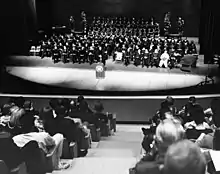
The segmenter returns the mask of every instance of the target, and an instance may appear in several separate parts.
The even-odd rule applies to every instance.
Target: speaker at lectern
[[[96,79],[104,79],[105,77],[105,68],[103,63],[99,63],[96,67],[95,71],[96,69]]]

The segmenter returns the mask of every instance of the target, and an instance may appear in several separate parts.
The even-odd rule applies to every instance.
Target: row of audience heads
[[[52,109],[53,110],[54,110],[56,114],[62,117],[67,115],[69,111],[75,111],[79,109],[78,105],[86,103],[86,102],[83,96],[81,95],[76,99],[69,99],[65,98],[61,99],[50,99],[48,104],[50,105],[48,107],[46,106],[38,111],[37,111],[34,113],[40,116],[43,115]],[[1,107],[1,116],[4,116],[11,115],[18,118],[17,120],[25,114],[25,112],[34,110],[33,103],[31,100],[26,100],[26,99],[22,97],[17,97],[19,98],[12,98],[5,104]],[[102,108],[101,103],[100,101],[96,101],[94,105],[93,110],[98,112],[102,112]]]
[[[189,174],[205,174],[207,169],[207,160],[204,154],[196,144],[189,140],[186,140],[186,136],[184,128],[181,121],[175,117],[174,118],[170,112],[170,117],[160,122],[156,129],[155,139],[154,143],[159,153],[159,159],[161,156],[164,158],[164,162],[161,166],[161,170],[166,174],[173,174],[177,173],[184,174],[188,173]],[[220,102],[220,98],[214,98],[211,102],[210,106],[212,110],[213,116],[213,122],[216,127],[220,127],[219,106]],[[174,105],[174,100],[172,97],[168,97],[161,105],[161,107],[166,107]],[[195,97],[190,97],[188,103],[192,105],[197,105]],[[218,148],[214,150],[219,150],[219,147],[220,146],[214,146]],[[201,116],[200,113],[197,114]]]

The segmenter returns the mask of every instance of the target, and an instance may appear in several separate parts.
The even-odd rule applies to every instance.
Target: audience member
[[[200,149],[197,145],[192,142],[188,140],[183,140],[178,142],[171,145],[168,149],[164,159],[164,166],[162,170],[164,174],[205,174],[206,172],[206,161],[204,156]]]
[[[151,149],[136,165],[135,170],[137,174],[149,172],[149,163],[150,165],[150,169],[158,169],[159,165],[163,164],[165,154],[170,145],[171,145],[176,142],[185,138],[185,132],[179,120],[172,118],[174,119],[166,119],[162,121],[161,122],[157,127],[156,130],[155,140],[152,142]]]
[[[193,105],[191,109],[191,113],[190,113],[193,120],[194,121],[188,122],[184,125],[184,126],[186,130],[186,134],[188,139],[196,139],[202,134],[200,133],[204,133],[206,134],[212,132],[211,128],[210,127],[205,121],[205,115],[203,109],[200,105]]]
[[[220,150],[219,147],[219,138],[220,136],[218,135],[220,124],[220,116],[219,118],[220,110],[219,108],[220,104],[220,99],[218,98],[214,98],[211,103],[211,107],[213,115],[212,117],[213,119],[213,126],[212,126],[214,131],[212,133],[206,134],[205,133],[201,134],[199,138],[196,140],[196,144],[198,144],[201,148],[205,148],[210,149]],[[214,137],[216,137],[215,141],[216,145],[214,148]]]

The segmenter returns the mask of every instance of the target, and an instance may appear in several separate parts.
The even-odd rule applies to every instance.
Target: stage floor
[[[184,72],[177,68],[173,69],[155,68],[157,67],[149,68],[135,67],[134,65],[130,65],[127,67],[120,63],[116,63],[109,59],[106,66],[107,68],[104,79],[96,79],[96,75],[95,68],[96,64],[90,65],[88,63],[82,64],[75,64],[69,63],[65,64],[61,62],[54,64],[50,58],[41,59],[40,57],[26,56],[14,56],[10,58],[10,65],[8,64],[5,70],[10,74],[32,82],[52,86],[85,90],[104,91],[152,91],[167,90],[190,87],[197,85],[205,80],[205,76],[211,73],[214,77],[219,73],[217,66],[213,65],[203,65],[203,56],[199,56],[197,67],[193,68],[191,72]],[[215,83],[219,83],[219,78],[215,77]]]
[[[96,75],[95,68],[97,64],[93,64],[91,65],[87,63],[81,64],[65,63],[61,62],[54,64],[51,58],[46,57],[42,59],[36,56],[12,56],[7,58],[6,69],[7,73],[13,76],[36,84],[40,84],[53,87],[59,87],[65,89],[70,89],[90,91],[114,91],[121,92],[130,91],[134,92],[141,91],[165,91],[169,90],[182,89],[195,86],[205,81],[205,77],[208,75],[214,78],[214,84],[218,84],[220,80],[219,75],[220,74],[217,65],[208,65],[204,64],[204,55],[199,55],[196,68],[192,68],[190,72],[184,72],[180,70],[180,68],[169,69],[152,67],[149,68],[140,66],[137,67],[131,64],[127,67],[121,63],[114,62],[111,58],[107,60],[106,66],[105,79],[96,79]],[[196,44],[197,50],[199,50],[198,38],[186,38],[190,41],[193,40]]]

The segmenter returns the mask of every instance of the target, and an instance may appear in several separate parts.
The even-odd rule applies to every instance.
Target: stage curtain
[[[212,63],[213,55],[216,54],[220,54],[219,47],[219,35],[220,37],[219,29],[219,25],[220,19],[218,10],[217,12],[214,7],[217,5],[215,0],[211,1],[202,0],[201,16],[200,27],[200,39],[199,37],[200,45],[200,54],[204,54],[204,63],[207,64]]]
[[[35,0],[26,0],[24,5],[25,7],[25,16],[26,22],[28,29],[28,34],[29,40],[32,40],[36,38],[37,28],[37,22],[36,5]]]

